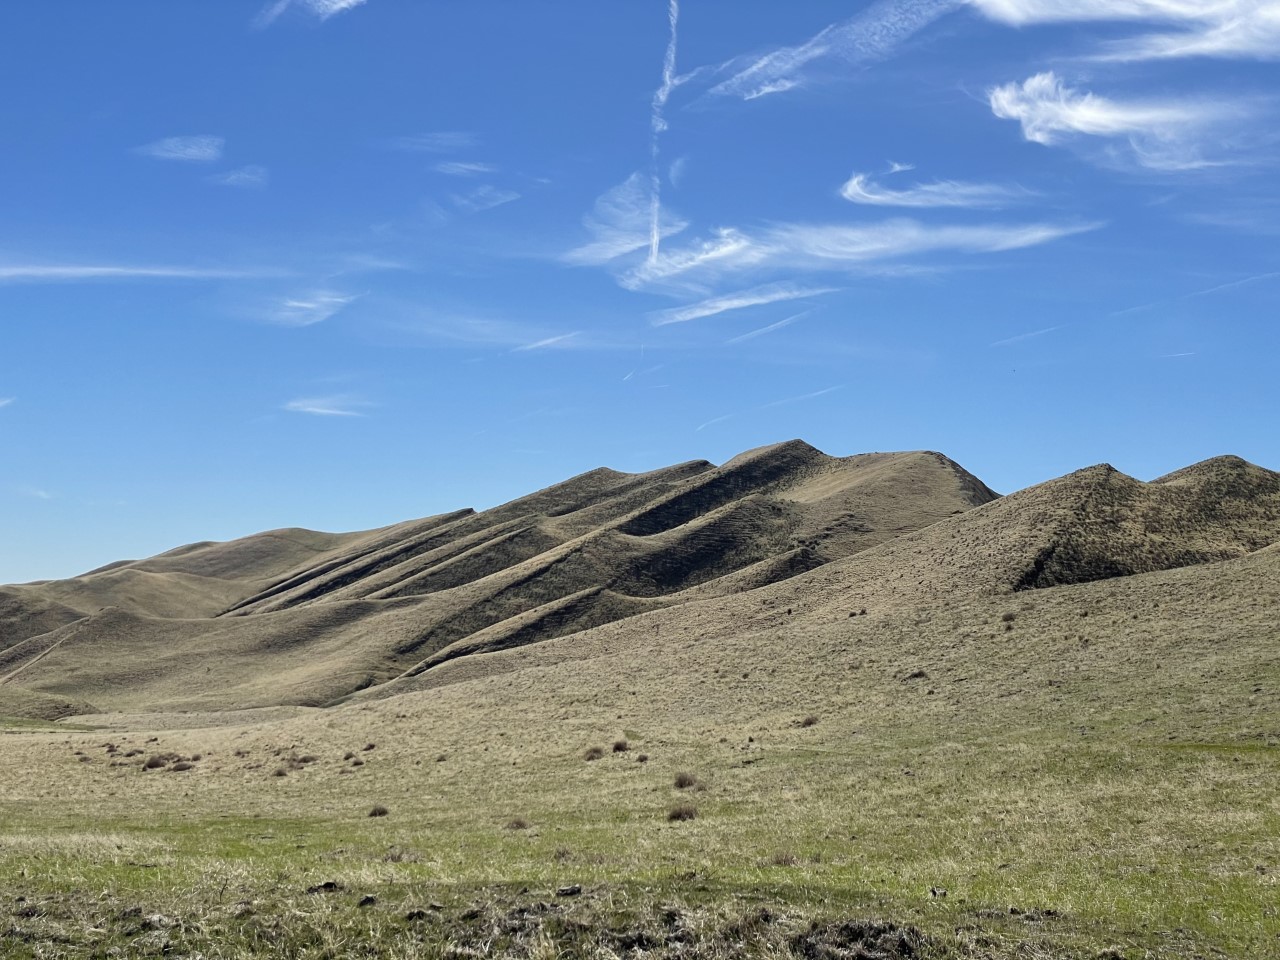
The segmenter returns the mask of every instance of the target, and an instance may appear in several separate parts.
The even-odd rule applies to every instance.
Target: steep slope
[[[24,586],[0,587],[0,652],[30,637],[45,633],[73,622],[84,616],[83,612],[48,599],[35,590]]]
[[[770,629],[772,625],[893,616],[939,603],[954,604],[1240,558],[1280,540],[1280,475],[1233,458],[1218,458],[1144,484],[1103,464],[1000,498],[954,463],[936,452],[894,453],[832,458],[799,440],[747,452],[717,468],[701,460],[639,475],[599,469],[485,512],[460,511],[360,534],[331,535],[279,531],[223,545],[197,544],[145,561],[114,566],[71,582],[10,589],[0,597],[0,624],[10,624],[0,655],[0,685],[112,709],[201,709],[328,704],[356,695],[363,699],[434,686],[462,663],[489,662],[492,654],[569,637],[556,649],[587,652],[588,638],[609,627],[686,638],[708,629]],[[138,602],[84,610],[52,598],[131,598],[140,578],[163,578]]]
[[[134,708],[149,703],[171,709],[322,703],[453,659],[565,635],[662,607],[758,587],[842,558],[995,498],[995,494],[949,459],[934,453],[869,454],[835,459],[798,440],[741,454],[719,468],[700,460],[638,475],[599,469],[483,513],[461,511],[363,534],[331,535],[279,531],[231,544],[197,544],[145,561],[116,565],[73,581],[39,586],[45,596],[78,600],[82,616],[71,621],[55,616],[0,656],[0,681],[66,697],[77,690],[96,703]]]
[[[115,562],[74,578],[0,587],[0,649],[112,607],[146,617],[183,618],[214,616],[235,603],[266,588],[299,565],[323,563],[326,558],[371,549],[457,515],[442,518],[428,518],[370,531],[336,534],[294,528],[269,531],[230,541],[189,544],[145,560]]]

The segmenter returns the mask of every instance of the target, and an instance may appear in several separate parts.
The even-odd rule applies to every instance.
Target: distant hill
[[[150,559],[117,563],[69,580],[0,588],[0,714],[20,698],[25,712],[64,716],[70,704],[102,710],[178,710],[326,704],[433,687],[447,678],[504,666],[494,653],[551,642],[559,659],[589,649],[597,635],[668,636],[729,623],[749,631],[787,609],[797,622],[896,614],[932,602],[1008,595],[1240,558],[1280,541],[1280,475],[1231,457],[1213,459],[1144,484],[1103,464],[1001,498],[949,458],[933,452],[877,453],[835,459],[798,440],[747,452],[718,467],[700,460],[637,475],[598,469],[487,511],[462,510],[362,533],[330,534],[284,529],[222,544],[193,544]]]

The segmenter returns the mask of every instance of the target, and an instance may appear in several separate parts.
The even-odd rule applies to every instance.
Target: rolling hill
[[[321,706],[439,686],[457,661],[494,663],[491,654],[568,637],[557,649],[587,648],[597,627],[676,634],[688,623],[733,623],[745,630],[783,603],[800,619],[829,620],[865,610],[876,617],[960,597],[1001,596],[1239,558],[1280,540],[1280,476],[1234,457],[1216,458],[1144,484],[1103,464],[1002,497],[940,453],[922,452],[830,457],[803,442],[793,441],[744,453],[719,467],[699,460],[639,475],[599,469],[487,511],[462,510],[363,533],[332,534],[282,529],[223,544],[197,543],[147,560],[118,563],[70,580],[7,587],[0,596],[0,694],[14,700],[22,690],[26,713],[49,701],[62,716],[71,702],[101,710],[223,710],[284,705]]]
[[[1218,457],[1145,483],[1101,464],[1001,497],[947,458],[928,451],[833,458],[795,441],[746,453],[718,467],[699,461],[638,475],[598,470],[488,511],[459,511],[359,534],[276,531],[224,544],[199,544],[59,582],[16,585],[0,592],[0,820],[0,881],[19,893],[0,906],[0,948],[21,955],[344,955],[353,948],[404,956],[884,957],[889,959],[1270,956],[1277,941],[1280,727],[1280,475],[1233,457]]]

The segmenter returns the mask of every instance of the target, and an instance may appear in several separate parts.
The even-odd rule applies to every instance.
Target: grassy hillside
[[[180,710],[328,704],[456,659],[575,633],[644,612],[759,587],[844,558],[996,498],[982,483],[939,454],[911,453],[832,458],[798,441],[750,451],[717,468],[701,460],[637,476],[600,469],[486,512],[461,511],[363,534],[337,536],[284,530],[227,544],[200,544],[66,581],[38,585],[41,602],[78,603],[79,618],[30,619],[26,637],[0,650],[0,683],[91,702],[107,710]]]
[[[303,602],[271,612],[172,622],[115,610],[93,644],[65,636],[43,659],[14,655],[18,682],[49,697],[92,688],[131,710],[73,717],[92,732],[10,720],[0,748],[0,890],[0,953],[13,956],[420,957],[1122,958],[1267,957],[1280,950],[1280,642],[1280,542],[1276,474],[1224,457],[1146,484],[1096,467],[849,549],[786,540],[787,550],[667,595],[636,596],[603,587],[550,600],[464,637],[474,649],[424,662],[336,707],[181,713],[241,703],[265,708],[276,689],[325,689],[342,664],[355,671],[420,636],[422,611],[450,594]],[[699,469],[656,500],[631,504],[609,536],[659,538],[742,502]],[[615,604],[614,615],[578,633],[538,625],[567,607]],[[897,466],[875,495],[880,518],[911,502]],[[823,551],[816,564],[773,579],[763,573],[796,550]],[[826,474],[785,481],[795,502],[820,479],[847,495],[853,484]],[[214,658],[182,667],[195,623]],[[113,672],[94,672],[93,649],[121,658]],[[527,642],[503,643],[495,631],[524,629]]]

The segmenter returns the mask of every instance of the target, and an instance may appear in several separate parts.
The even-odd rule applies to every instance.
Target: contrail
[[[675,75],[679,10],[679,0],[669,0],[669,12],[670,36],[664,60],[661,85],[655,93],[652,104],[651,131],[651,191],[650,214],[650,242],[649,261],[654,262],[658,256],[661,236],[660,222],[661,204],[661,176],[658,165],[660,135],[668,128],[663,114],[669,97],[677,82]]]

